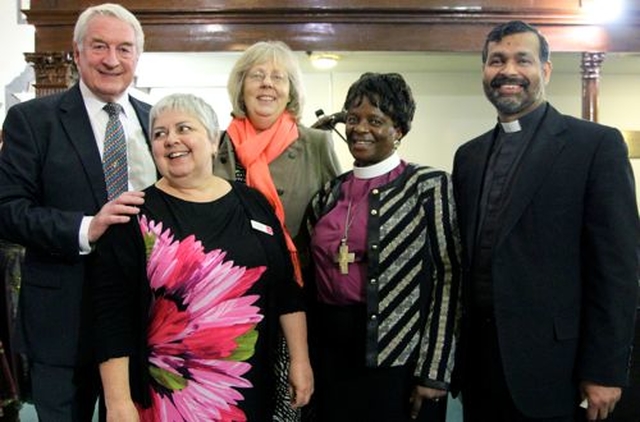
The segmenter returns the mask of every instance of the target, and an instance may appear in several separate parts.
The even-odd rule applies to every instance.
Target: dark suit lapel
[[[149,135],[149,120],[151,105],[142,101],[141,101],[130,95],[129,96],[129,100],[132,105],[134,109],[139,122],[142,128],[146,143],[149,150],[149,153],[153,159],[153,156],[151,143],[151,139]],[[161,176],[158,171],[156,166],[156,178],[160,178]]]
[[[83,166],[94,195],[95,199],[100,206],[106,202],[106,186],[104,180],[104,176],[101,159],[89,118],[80,92],[79,85],[77,84],[70,88],[62,99],[60,105],[60,119],[69,140],[78,155]]]
[[[149,115],[151,106],[150,105],[139,100],[130,95],[129,96],[129,100],[133,107],[135,111],[143,131],[147,145],[151,148],[150,142],[149,131]]]
[[[559,154],[564,147],[566,140],[562,135],[566,127],[562,117],[559,112],[550,106],[538,130],[524,154],[511,188],[511,198],[506,207],[504,214],[504,224],[501,230],[496,244],[500,243],[507,235],[516,223],[534,196],[539,187],[544,183],[547,175],[551,173],[552,168]]]

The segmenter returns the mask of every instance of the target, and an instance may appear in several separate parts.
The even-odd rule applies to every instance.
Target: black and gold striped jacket
[[[460,309],[461,279],[461,245],[450,178],[446,172],[409,163],[402,174],[388,184],[372,190],[368,197],[367,250],[366,257],[367,273],[365,282],[367,315],[366,352],[366,366],[373,367],[415,365],[414,374],[424,386],[447,389],[453,367]],[[317,193],[311,201],[308,222],[309,233],[313,233],[314,224],[334,207],[339,197],[341,185],[350,172],[339,176]]]

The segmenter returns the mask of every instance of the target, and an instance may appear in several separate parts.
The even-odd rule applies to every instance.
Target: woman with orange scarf
[[[237,61],[229,77],[228,90],[233,109],[233,119],[223,137],[214,165],[214,174],[232,180],[243,181],[262,192],[272,205],[282,225],[298,281],[302,284],[301,257],[297,251],[304,251],[307,246],[302,238],[298,236],[304,213],[311,198],[325,183],[333,179],[340,171],[330,132],[307,128],[299,124],[304,101],[304,92],[300,67],[296,57],[287,45],[278,41],[262,41],[250,46]],[[284,381],[279,384],[276,421],[295,421],[300,419],[300,412],[289,406],[287,382],[289,361],[285,356],[276,370],[276,375]],[[286,355],[284,344],[280,351]]]

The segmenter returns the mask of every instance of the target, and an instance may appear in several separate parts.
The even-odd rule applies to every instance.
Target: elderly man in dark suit
[[[496,128],[461,146],[455,155],[453,179],[467,261],[466,305],[459,369],[462,375],[462,400],[465,421],[495,422],[603,420],[612,412],[627,381],[637,295],[639,225],[633,177],[625,144],[619,130],[561,114],[546,102],[544,94],[552,69],[547,41],[536,29],[519,20],[495,27],[487,37],[483,53],[484,92],[499,113]]]
[[[0,238],[24,245],[26,249],[22,277],[17,326],[19,346],[30,360],[33,401],[41,421],[91,421],[99,386],[99,378],[91,354],[90,313],[85,299],[90,282],[85,276],[92,246],[111,224],[124,223],[137,213],[144,196],[136,191],[154,182],[156,175],[147,140],[149,106],[128,95],[144,40],[141,25],[131,13],[119,5],[103,4],[85,10],[79,17],[75,27],[73,44],[74,58],[80,74],[80,82],[65,92],[19,104],[8,110],[3,129],[4,145],[0,154]]]

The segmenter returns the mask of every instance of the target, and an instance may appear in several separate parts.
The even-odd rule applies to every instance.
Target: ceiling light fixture
[[[330,53],[321,53],[307,52],[308,55],[313,66],[317,69],[322,70],[326,70],[334,68],[337,64],[340,59],[340,56]]]

